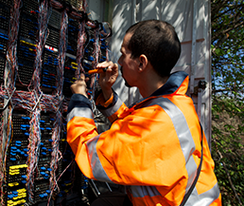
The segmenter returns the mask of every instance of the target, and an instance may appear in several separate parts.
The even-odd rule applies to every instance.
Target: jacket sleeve
[[[185,168],[185,160],[181,150],[180,144],[176,133],[171,122],[170,117],[157,106],[148,107],[135,110],[128,110],[116,115],[117,119],[112,125],[110,129],[98,135],[92,115],[92,110],[84,96],[78,96],[76,95],[72,97],[69,107],[67,130],[67,140],[71,147],[76,157],[76,161],[84,175],[89,178],[114,183],[128,185],[162,185],[162,181],[167,187],[171,187],[178,180],[182,179],[182,173],[187,180],[187,172]],[[106,113],[110,116],[113,115],[112,112],[117,110],[109,107],[110,113]],[[162,124],[167,125],[167,131],[162,132]],[[78,103],[75,98],[79,99],[83,99],[83,103]],[[183,171],[179,176],[179,170]],[[114,105],[119,107],[116,102]],[[170,137],[170,145],[169,138],[166,137]]]
[[[113,94],[111,98],[105,102],[104,98],[101,92],[98,94],[95,101],[96,101],[96,105],[97,107],[103,115],[107,117],[111,123],[112,123],[119,118],[123,118],[123,116],[127,114],[128,109],[126,105],[120,100],[117,94],[113,91]]]

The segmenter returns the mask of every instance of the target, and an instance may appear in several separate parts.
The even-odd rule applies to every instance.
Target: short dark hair
[[[135,24],[130,27],[125,33],[132,33],[132,36],[128,44],[128,48],[132,53],[130,58],[137,58],[142,54],[146,55],[149,61],[157,73],[162,77],[169,76],[171,71],[180,57],[181,49],[181,45],[177,35],[173,26],[168,23],[164,21],[156,20],[145,20],[147,21],[142,21]]]

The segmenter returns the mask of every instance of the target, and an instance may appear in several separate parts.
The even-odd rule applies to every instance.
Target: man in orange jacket
[[[121,47],[121,56],[118,62],[121,66],[121,72],[127,86],[134,86],[138,88],[143,99],[130,107],[126,106],[112,89],[118,75],[118,65],[111,62],[105,62],[98,64],[97,69],[109,68],[104,72],[100,74],[99,83],[102,90],[96,101],[97,106],[100,110],[112,123],[111,128],[103,133],[98,134],[93,117],[91,104],[86,95],[86,84],[83,76],[70,87],[74,93],[69,104],[68,112],[67,139],[76,157],[76,161],[85,176],[92,179],[125,185],[128,197],[134,206],[151,205],[199,205],[203,206],[212,205],[221,205],[221,196],[214,171],[214,163],[211,157],[206,138],[201,128],[192,100],[185,95],[187,90],[189,77],[185,72],[177,72],[170,74],[180,55],[181,49],[180,43],[173,27],[164,21],[150,20],[140,22],[130,27],[127,31]],[[123,205],[123,201],[119,202],[113,205]],[[110,205],[112,204],[98,203],[95,205]]]

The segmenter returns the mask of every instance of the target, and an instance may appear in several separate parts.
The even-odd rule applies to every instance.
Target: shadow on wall
[[[186,71],[189,75],[191,72],[191,68],[192,62],[194,62],[195,76],[197,79],[205,78],[205,66],[208,57],[205,55],[206,51],[206,42],[204,36],[205,32],[205,19],[208,19],[206,7],[206,1],[197,1],[191,0],[187,1],[177,0],[173,1],[167,0],[136,0],[132,1],[124,0],[114,0],[113,11],[113,21],[112,26],[113,34],[111,41],[112,61],[117,62],[120,56],[120,49],[126,30],[137,21],[152,19],[158,19],[166,21],[174,26],[182,45],[182,50],[181,55],[173,71]],[[128,88],[125,87],[120,75],[117,82],[114,86],[115,91],[121,96],[123,101],[127,101],[128,96],[132,96],[129,93]],[[193,25],[194,20],[196,28],[195,30],[196,42],[196,48],[192,59],[192,47]],[[195,6],[197,12],[193,12]],[[139,97],[139,95],[135,95],[132,93],[133,96]],[[136,5],[132,4],[136,1]]]
[[[172,1],[164,0],[166,1],[152,0],[146,1],[140,0],[136,0],[136,5],[137,6],[133,7],[133,1],[123,0],[124,1],[114,0],[113,19],[113,23],[112,28],[113,30],[112,45],[111,49],[115,56],[119,56],[119,50],[126,30],[133,24],[135,19],[139,21],[141,20],[154,19],[159,19],[168,22],[174,26],[181,42],[183,47],[180,59],[178,63],[184,69],[191,64],[191,46],[192,34],[193,20],[193,16],[194,0],[186,1],[178,0]],[[205,15],[204,2],[202,1],[196,1],[196,6],[198,9],[196,15],[196,40],[203,40],[204,30],[204,22],[202,20]]]

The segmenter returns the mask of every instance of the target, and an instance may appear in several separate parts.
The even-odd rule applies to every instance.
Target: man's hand
[[[117,64],[110,61],[111,62],[104,62],[100,63],[97,65],[97,69],[102,68],[100,69],[107,68],[106,72],[104,72],[100,73],[100,76],[98,81],[100,86],[102,90],[105,101],[106,101],[111,97],[112,93],[112,86],[115,82],[118,76],[118,66]]]
[[[83,74],[82,73],[80,79],[76,80],[71,86],[70,88],[71,88],[72,93],[77,94],[81,94],[88,98],[87,93],[86,94],[87,88],[86,88],[87,86],[85,80],[85,75]]]

